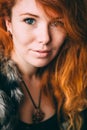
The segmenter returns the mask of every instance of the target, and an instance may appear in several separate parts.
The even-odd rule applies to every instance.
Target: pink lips
[[[44,58],[50,55],[51,51],[47,50],[32,50],[35,54],[36,56],[40,58]]]

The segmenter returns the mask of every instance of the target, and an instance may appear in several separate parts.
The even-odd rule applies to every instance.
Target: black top
[[[80,130],[87,130],[87,109],[86,109],[81,113],[83,118],[83,122],[82,129]]]
[[[58,126],[57,115],[56,114],[54,115],[50,118],[45,121],[41,122],[37,124],[28,124],[21,121],[19,121],[19,123],[16,129],[17,130],[59,130]]]

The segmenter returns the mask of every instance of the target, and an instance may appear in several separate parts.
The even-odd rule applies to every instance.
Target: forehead
[[[61,11],[57,12],[50,7],[45,7],[41,5],[43,4],[41,4],[36,0],[31,0],[33,1],[29,0],[17,0],[15,6],[14,6],[12,11],[14,11],[18,14],[31,13],[32,14],[43,15],[44,14],[50,17],[58,17],[56,16],[61,15],[61,12],[59,12]]]

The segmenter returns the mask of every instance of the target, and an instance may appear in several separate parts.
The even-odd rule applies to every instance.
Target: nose
[[[48,44],[50,42],[51,38],[50,29],[49,31],[49,26],[44,24],[44,25],[39,28],[38,38],[38,42],[44,44]]]

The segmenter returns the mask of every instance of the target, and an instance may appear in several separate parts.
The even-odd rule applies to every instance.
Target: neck
[[[27,87],[28,85],[30,89],[40,89],[40,81],[39,77],[38,77],[35,75],[29,76],[25,75],[24,74],[23,79],[27,85]]]

